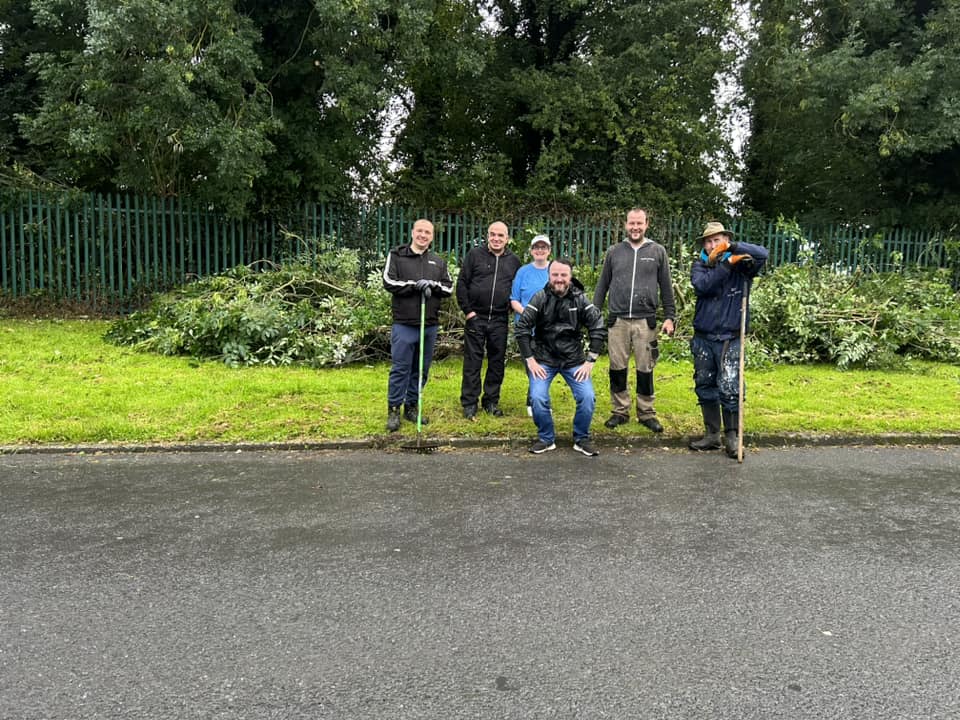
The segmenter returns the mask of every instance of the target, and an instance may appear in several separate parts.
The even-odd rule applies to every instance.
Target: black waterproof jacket
[[[408,244],[392,249],[387,258],[383,273],[383,284],[385,289],[392,294],[392,305],[393,321],[398,324],[419,326],[421,294],[415,287],[418,280],[427,279],[436,283],[431,289],[431,297],[426,301],[425,314],[425,325],[429,326],[438,325],[438,311],[443,298],[451,296],[453,291],[453,284],[445,261],[433,252],[428,251],[422,254],[416,254]]]
[[[556,368],[576,367],[585,361],[583,332],[585,328],[589,338],[589,350],[592,355],[599,355],[603,349],[607,333],[601,312],[585,295],[579,282],[575,279],[566,294],[558,297],[548,286],[536,293],[525,307],[515,328],[515,334],[524,360],[532,356],[541,364]]]

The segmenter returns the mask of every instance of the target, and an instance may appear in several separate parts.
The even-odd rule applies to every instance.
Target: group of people
[[[500,220],[489,225],[486,244],[472,248],[465,257],[455,285],[444,260],[430,249],[435,228],[427,219],[415,221],[410,243],[391,250],[383,270],[383,284],[392,295],[391,368],[389,377],[387,431],[398,431],[402,417],[417,422],[420,393],[427,379],[436,339],[440,301],[454,294],[464,317],[464,354],[460,401],[464,417],[473,420],[480,411],[501,418],[500,395],[504,375],[511,314],[515,321],[514,333],[528,376],[527,412],[533,417],[538,436],[529,451],[538,455],[557,448],[550,396],[551,381],[559,374],[571,389],[576,405],[573,423],[573,449],[587,456],[599,455],[589,435],[596,402],[592,379],[594,365],[606,345],[609,356],[609,382],[612,413],[604,425],[612,430],[630,421],[631,405],[628,370],[630,357],[634,356],[636,418],[650,432],[664,432],[654,406],[654,370],[659,354],[659,333],[675,334],[676,310],[666,248],[647,237],[647,211],[636,207],[626,214],[624,239],[607,250],[592,300],[587,297],[568,257],[550,258],[552,246],[549,236],[535,235],[530,246],[531,261],[525,265],[509,248],[509,228]],[[697,242],[698,254],[690,275],[696,298],[692,339],[695,391],[703,415],[704,436],[690,442],[689,449],[702,451],[725,448],[729,457],[737,457],[740,396],[741,315],[753,280],[768,259],[766,248],[734,240],[733,234],[718,222],[709,222]],[[663,321],[658,329],[657,314],[662,308]]]

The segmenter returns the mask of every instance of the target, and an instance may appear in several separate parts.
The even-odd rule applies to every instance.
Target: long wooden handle
[[[738,432],[737,459],[739,464],[743,462],[744,409],[744,389],[745,385],[744,378],[745,356],[745,336],[747,305],[747,286],[744,282],[741,310],[739,363],[738,408]]]

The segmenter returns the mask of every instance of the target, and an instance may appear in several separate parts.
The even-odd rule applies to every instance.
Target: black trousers
[[[485,317],[477,316],[466,322],[464,333],[464,358],[460,400],[462,406],[477,405],[483,391],[482,405],[486,407],[499,404],[501,387],[504,376],[508,330],[508,315],[489,320]],[[483,360],[486,355],[487,361],[487,370],[481,389],[481,373]]]

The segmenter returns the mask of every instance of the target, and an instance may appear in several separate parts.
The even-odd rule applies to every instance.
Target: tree
[[[450,4],[461,12],[452,23],[438,24],[420,65],[409,76],[409,118],[397,141],[397,157],[403,169],[396,176],[396,194],[404,197],[411,189],[438,193],[431,204],[459,205],[505,188],[500,200],[574,209],[648,203],[666,210],[719,207],[723,201],[719,188],[709,180],[709,156],[726,157],[715,99],[718,73],[728,67],[732,59],[722,48],[722,40],[730,30],[730,3],[725,0],[681,0],[671,3],[564,0],[493,0],[484,6],[488,17],[466,15],[461,4]]]
[[[278,152],[269,160],[269,172],[257,182],[263,208],[279,207],[306,198],[342,201],[375,193],[387,159],[381,144],[384,128],[389,122],[390,101],[400,90],[408,58],[433,39],[427,38],[434,2],[425,0],[313,0],[312,4],[296,0],[241,0],[238,8],[260,28],[262,38],[258,50],[264,70],[262,76],[270,94],[274,111],[283,129],[273,137]]]
[[[443,207],[474,206],[502,198],[509,182],[495,153],[495,130],[487,122],[492,111],[485,106],[490,99],[488,74],[494,62],[493,43],[476,5],[468,0],[437,0],[424,31],[427,41],[407,52],[402,80],[392,100],[394,111],[391,118],[397,136],[392,153],[395,170],[389,178],[388,194],[395,200],[418,206]]]
[[[762,0],[754,6],[758,30],[744,74],[745,89],[752,102],[752,133],[748,148],[744,198],[747,207],[772,216],[781,213],[807,219],[857,219],[874,224],[954,224],[960,221],[960,116],[956,111],[960,81],[954,69],[960,59],[960,9],[955,2],[930,0],[880,0],[865,5],[837,0]]]
[[[42,52],[29,60],[41,82],[41,104],[35,113],[20,115],[23,133],[43,154],[45,171],[86,190],[130,191],[162,196],[192,197],[235,214],[242,213],[252,197],[253,182],[266,171],[265,158],[272,150],[268,135],[276,126],[270,115],[269,100],[257,75],[259,61],[253,50],[258,35],[254,26],[235,11],[230,0],[130,0],[119,4],[88,1],[84,21],[78,27],[83,48]],[[61,12],[64,4],[55,0],[33,0],[36,24],[52,31],[66,33]]]
[[[36,80],[36,106],[20,107],[20,132],[30,140],[34,168],[84,190],[124,190],[194,198],[235,213],[282,208],[305,199],[344,201],[377,196],[386,173],[388,196],[411,204],[454,207],[500,206],[576,210],[648,204],[661,210],[719,211],[725,201],[710,172],[729,161],[715,98],[719,73],[729,70],[731,56],[722,43],[730,31],[730,0],[676,0],[672,3],[571,0],[252,0],[128,0],[120,4],[92,0],[32,0],[30,22],[46,38],[24,72]],[[25,13],[25,0],[1,0]],[[395,132],[397,140],[391,155],[386,140]]]
[[[0,111],[0,162],[7,163],[13,162],[34,165],[37,160],[26,139],[22,136],[16,114],[31,114],[40,105],[40,87],[36,73],[26,64],[30,53],[81,50],[80,31],[84,15],[73,3],[63,2],[58,9],[59,21],[56,28],[41,26],[35,22],[30,0],[0,0]]]

